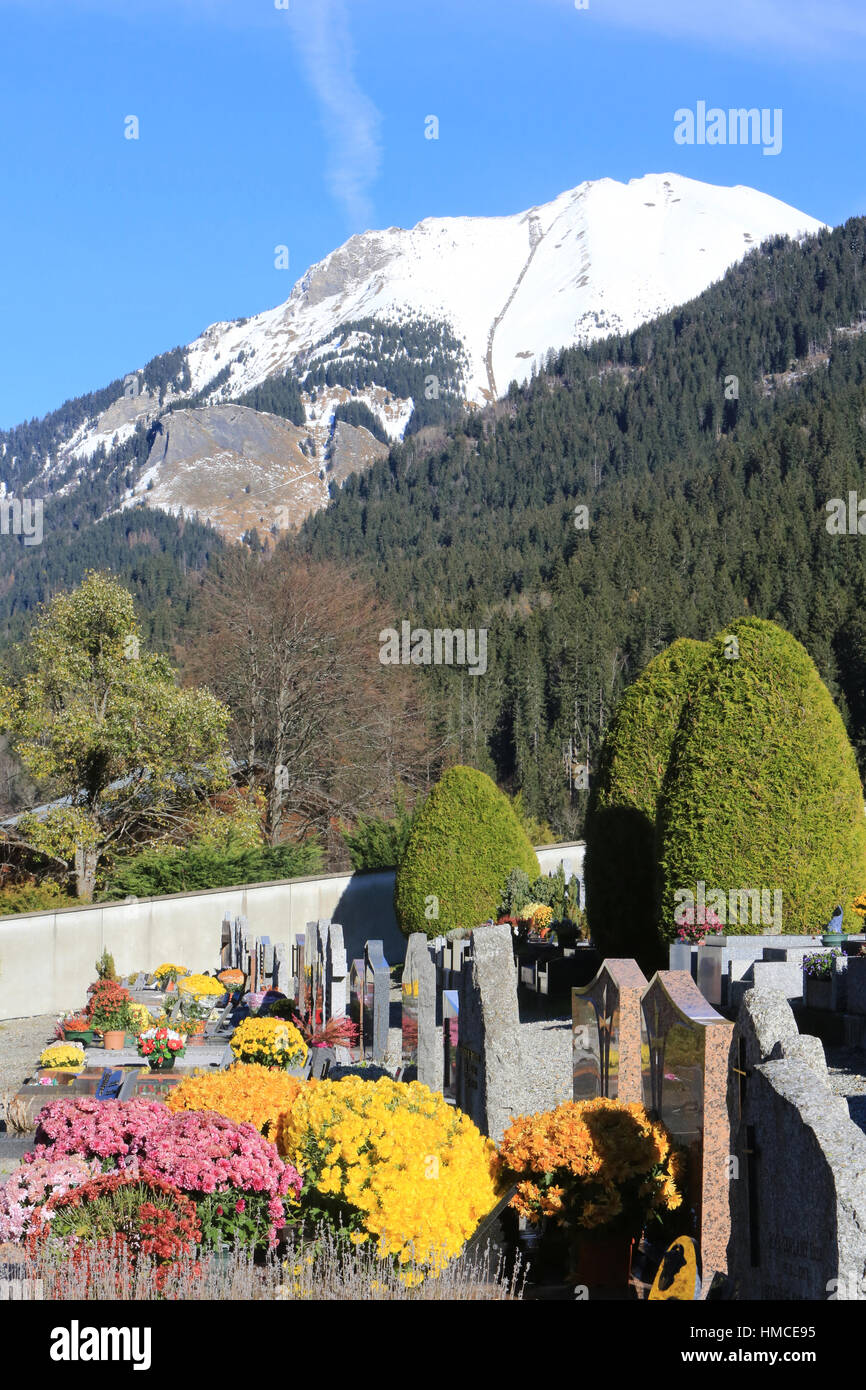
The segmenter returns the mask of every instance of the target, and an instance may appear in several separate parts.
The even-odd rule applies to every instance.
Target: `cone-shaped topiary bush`
[[[664,941],[676,937],[675,911],[704,883],[707,906],[716,911],[727,930],[745,934],[779,927],[772,920],[776,889],[781,893],[781,931],[805,934],[823,929],[838,902],[843,905],[848,930],[860,924],[850,908],[853,898],[866,887],[866,818],[856,761],[839,713],[810,656],[796,639],[772,622],[750,618],[735,622],[712,640],[697,686],[685,705],[671,751],[656,818],[659,903],[658,927]]]
[[[488,776],[470,767],[458,766],[449,769],[436,785],[414,821],[403,856],[397,870],[394,901],[397,920],[404,934],[422,930],[431,938],[458,927],[472,928],[497,915],[507,874],[514,868],[521,868],[534,880],[540,873],[537,857],[509,800]]]
[[[681,638],[653,659],[620,699],[601,751],[597,776],[593,782],[587,816],[585,875],[589,924],[594,942],[606,957],[636,957],[644,969],[652,969],[663,962],[653,928],[656,916],[655,826],[657,803],[683,707],[694,688],[709,653],[709,644]]]

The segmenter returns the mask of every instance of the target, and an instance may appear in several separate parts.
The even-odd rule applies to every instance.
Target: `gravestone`
[[[315,1009],[318,984],[317,974],[318,966],[318,922],[309,922],[306,924],[304,954],[305,967],[304,980],[304,988],[306,1004],[306,1011],[313,1018]]]
[[[330,923],[326,950],[325,973],[325,1005],[326,1019],[345,1017],[347,1012],[347,960],[341,924]]]
[[[438,1042],[436,1020],[437,967],[431,946],[425,933],[417,932],[409,935],[402,978],[401,1002],[402,1056],[405,1080],[415,1079],[435,1090],[442,1090],[442,1059]]]
[[[363,999],[364,977],[364,962],[362,958],[356,958],[352,961],[349,973],[349,985],[348,1014],[358,1031],[358,1056],[363,1058]]]
[[[509,924],[481,926],[471,932],[469,948],[464,953],[459,989],[459,1033],[456,1086],[458,1108],[466,1112],[482,1132],[498,1143],[515,1113],[520,1113],[522,1088],[517,979]]]
[[[733,1042],[734,1061],[728,1098],[732,1136],[732,1158],[738,1180],[731,1184],[731,1271],[743,1299],[863,1299],[866,1295],[860,1276],[866,1268],[866,1138],[850,1118],[845,1100],[833,1094],[820,1039],[800,1034],[793,1012],[783,993],[766,990],[747,993],[738,1015]]]
[[[643,1102],[648,1111],[658,1117],[678,1144],[688,1151],[689,1191],[684,1204],[695,1212],[695,1232],[702,1260],[702,1289],[708,1293],[714,1274],[727,1272],[727,1249],[730,1230],[729,1187],[730,1127],[727,1104],[727,1087],[733,1025],[715,1012],[686,972],[656,972],[643,995],[642,1008]]]
[[[296,934],[293,950],[293,959],[294,993],[299,1012],[303,1015],[306,1011],[305,1001],[306,997],[306,934]]]
[[[275,943],[274,947],[273,976],[273,986],[280,990],[288,997],[293,997],[293,991],[291,975],[289,953],[284,943]]]
[[[628,1103],[642,1101],[641,1030],[641,997],[647,986],[646,979],[634,959],[605,959],[594,980],[587,986],[572,989],[573,1100],[579,1102],[602,1096]]]
[[[382,1064],[387,1053],[390,1009],[390,971],[383,953],[383,944],[381,940],[367,942],[365,947],[363,989],[362,1020],[363,1054],[366,1060]]]

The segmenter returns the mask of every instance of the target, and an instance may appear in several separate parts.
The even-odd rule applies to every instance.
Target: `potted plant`
[[[154,977],[159,988],[166,992],[173,992],[176,987],[176,983],[179,978],[188,975],[188,968],[171,963],[163,963],[154,970]]]
[[[196,998],[189,998],[181,996],[179,1015],[177,1019],[178,1027],[182,1027],[190,1043],[201,1044],[205,1033],[207,1020],[210,1010]]]
[[[61,1022],[62,1033],[64,1041],[81,1043],[87,1045],[93,1043],[94,1033],[89,1017],[84,1013],[67,1015]]]
[[[828,950],[811,953],[803,957],[804,991],[804,1001],[807,1007],[828,1010],[834,1009],[836,1002],[836,960],[842,953],[838,946]]]
[[[128,991],[118,985],[109,985],[109,987],[95,994],[92,1001],[91,1022],[93,1027],[103,1033],[103,1045],[106,1050],[119,1050],[123,1048],[127,1029],[132,1023],[129,1006],[131,1001]]]
[[[243,971],[237,968],[228,968],[218,973],[217,978],[224,987],[229,997],[237,995],[242,992],[246,977]]]
[[[552,1111],[517,1118],[505,1132],[500,1151],[508,1180],[519,1185],[512,1203],[520,1215],[546,1233],[555,1253],[566,1260],[566,1281],[591,1288],[627,1288],[632,1248],[647,1224],[682,1206],[684,1160],[662,1125],[637,1104],[626,1105],[604,1097],[590,1101],[564,1103]]]
[[[137,1040],[139,1055],[146,1059],[151,1071],[168,1071],[173,1069],[177,1056],[184,1056],[185,1048],[184,1035],[168,1027],[155,1027],[142,1031]]]
[[[39,1059],[39,1067],[42,1072],[59,1077],[67,1074],[76,1075],[85,1067],[85,1050],[82,1044],[65,1041],[52,1044],[43,1049]]]

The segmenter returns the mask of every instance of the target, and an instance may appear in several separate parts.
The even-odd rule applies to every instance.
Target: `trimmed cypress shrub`
[[[600,753],[598,771],[591,790],[587,814],[585,874],[588,920],[593,941],[605,957],[635,957],[645,970],[657,968],[663,957],[654,929],[656,915],[655,827],[658,802],[670,752],[684,706],[694,688],[708,656],[709,644],[681,638],[653,659],[624,693],[615,712]]]
[[[404,934],[422,930],[431,938],[457,928],[472,928],[496,916],[507,875],[513,868],[521,868],[534,880],[540,873],[537,858],[509,800],[487,775],[463,765],[450,768],[435,786],[414,821],[396,876],[394,900],[397,920]]]
[[[760,915],[755,922],[755,893],[769,892],[766,908],[772,916],[773,892],[782,891],[782,931],[809,934],[825,927],[837,902],[843,905],[846,930],[860,926],[850,903],[866,886],[866,818],[856,761],[839,713],[810,656],[796,639],[772,622],[750,618],[737,621],[713,639],[696,690],[684,706],[658,805],[657,844],[659,901],[658,928],[664,941],[676,937],[675,910],[684,904],[683,889],[697,895],[697,883],[705,883],[707,906],[717,911],[729,931],[758,934],[772,925]],[[731,636],[736,639],[739,654],[731,660]],[[726,895],[713,901],[711,889]]]

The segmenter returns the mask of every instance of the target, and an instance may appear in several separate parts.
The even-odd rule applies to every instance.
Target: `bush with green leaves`
[[[341,826],[341,834],[347,846],[354,872],[362,872],[396,868],[404,852],[413,822],[413,814],[402,800],[397,800],[394,818],[357,816],[353,829]]]
[[[690,699],[709,655],[708,644],[681,638],[653,659],[622,696],[610,724],[601,752],[587,810],[585,874],[588,918],[592,939],[604,956],[636,958],[648,970],[664,962],[654,928],[656,917],[656,868],[655,831],[658,802],[672,746],[684,707]]]
[[[118,862],[107,876],[101,897],[106,900],[119,899],[129,896],[145,897],[284,879],[318,873],[322,867],[322,850],[316,842],[256,848],[221,847],[213,844],[194,844],[184,848],[173,846],[148,849],[137,855]]]
[[[486,774],[465,766],[455,766],[443,775],[414,819],[405,850],[397,870],[394,902],[398,922],[405,935],[421,930],[432,938],[456,928],[470,929],[498,915],[503,887],[509,872],[516,867],[535,880],[540,872],[535,852],[509,800]]]
[[[522,869],[514,869],[507,875],[500,905],[499,915],[505,917],[515,916],[528,904],[533,902],[552,907],[555,920],[577,922],[580,909],[580,895],[579,882],[574,874],[566,881],[564,868],[561,862],[554,874],[541,875],[533,881]]]
[[[76,900],[54,880],[44,880],[40,883],[30,883],[10,886],[0,890],[0,917],[7,915],[32,913],[69,908],[77,905]]]
[[[704,882],[707,906],[720,914],[721,900],[713,901],[711,890],[727,895],[727,929],[746,934],[760,934],[767,925],[750,904],[749,921],[732,920],[729,905],[733,893],[739,918],[743,894],[781,891],[783,932],[796,934],[822,931],[838,903],[843,905],[845,929],[858,931],[860,922],[851,905],[866,883],[866,817],[856,761],[840,715],[809,654],[795,638],[772,622],[751,618],[738,620],[711,640],[700,677],[682,711],[658,805],[656,824],[660,900],[658,922],[663,941],[676,937],[675,913],[683,902],[682,893]]]

